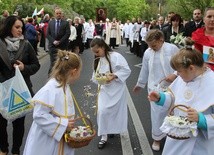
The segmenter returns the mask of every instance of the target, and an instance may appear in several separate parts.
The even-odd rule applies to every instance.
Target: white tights
[[[101,138],[101,140],[107,141],[107,137],[108,139],[107,135],[102,135]]]

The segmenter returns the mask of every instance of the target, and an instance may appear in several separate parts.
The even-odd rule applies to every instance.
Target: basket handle
[[[91,121],[88,117],[82,116],[78,117],[73,120],[76,121],[80,119],[84,120],[82,121],[85,122],[85,120],[88,122],[90,127],[92,131],[93,134],[94,131],[93,126]]]
[[[172,114],[174,109],[176,108],[184,112],[188,112],[185,110],[189,108],[185,105],[184,105],[178,104],[180,105],[175,105],[174,108],[173,106],[169,112],[169,115],[174,115]],[[180,107],[182,107],[186,108],[184,109]]]

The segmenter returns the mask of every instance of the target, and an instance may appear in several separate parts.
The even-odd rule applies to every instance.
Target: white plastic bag
[[[0,112],[3,117],[9,121],[11,121],[16,119],[25,115],[33,110],[33,105],[30,104],[31,96],[30,92],[19,69],[20,68],[16,67],[15,74],[16,75],[12,78],[2,83],[0,83]]]

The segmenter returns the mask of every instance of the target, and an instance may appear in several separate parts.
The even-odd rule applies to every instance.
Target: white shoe
[[[160,144],[158,144],[154,142],[153,141],[152,148],[154,151],[160,151]]]

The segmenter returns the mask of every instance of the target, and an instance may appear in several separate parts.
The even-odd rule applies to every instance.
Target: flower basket
[[[95,77],[95,78],[100,85],[103,85],[107,83],[108,79],[107,74],[103,73],[97,73]]]
[[[76,121],[81,119],[85,119],[89,124],[89,126],[81,126],[75,127],[70,131],[71,132],[65,133],[64,139],[65,137],[65,141],[68,145],[69,146],[73,148],[80,148],[88,145],[93,138],[95,137],[96,133],[96,132],[93,128],[92,123],[89,118],[85,117],[79,117],[75,119]],[[74,136],[75,134],[73,134],[74,130],[75,130],[76,136]],[[83,129],[85,129],[84,134],[83,131],[82,133]],[[81,131],[79,130],[80,128],[81,130]]]
[[[192,136],[197,136],[197,124],[196,122],[192,122],[188,120],[186,116],[174,116],[174,109],[176,108],[184,112],[186,112],[187,106],[183,105],[176,105],[169,111],[169,115],[165,118],[163,123],[161,127],[160,128],[162,131],[163,132],[167,134],[167,136],[168,136],[174,139],[181,140],[187,139],[191,137]]]

